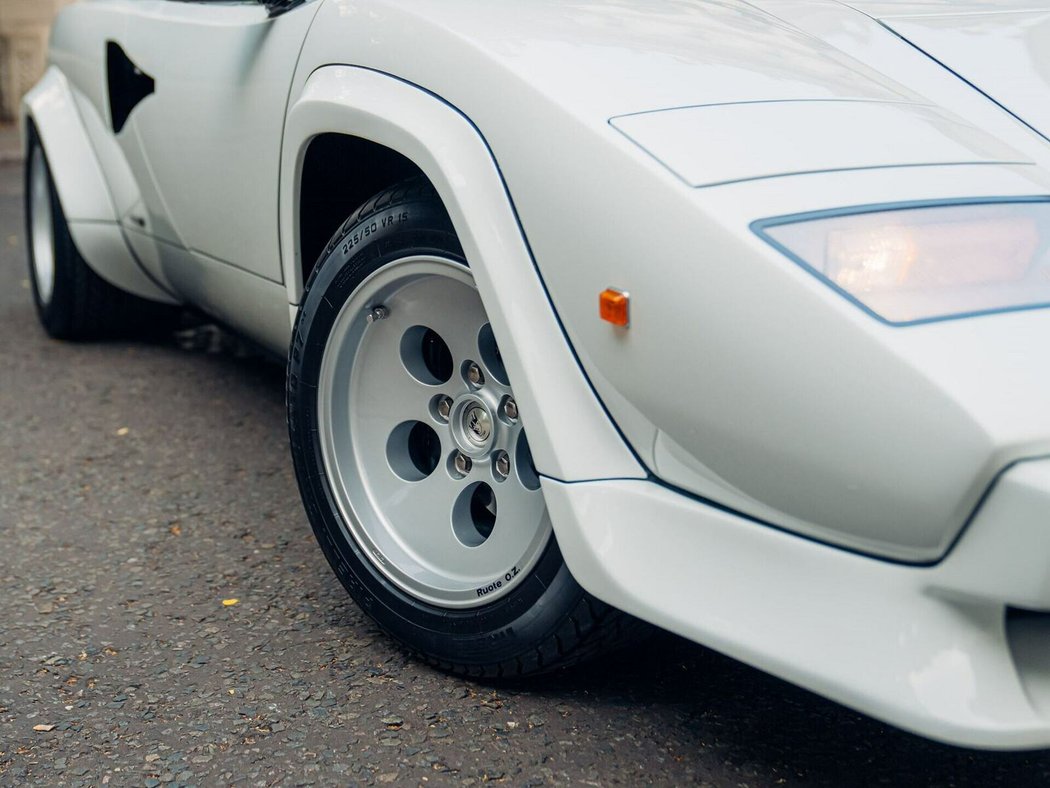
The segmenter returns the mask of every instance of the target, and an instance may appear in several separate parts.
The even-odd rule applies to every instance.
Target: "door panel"
[[[173,0],[140,0],[128,22],[121,46],[131,60],[155,81],[154,92],[135,107],[123,135],[133,134],[142,159],[132,164],[140,180],[150,178],[160,200],[144,202],[148,215],[138,224],[163,236],[169,227],[175,236],[169,239],[208,256],[274,281],[281,281],[277,212],[280,147],[289,88],[302,43],[319,3],[310,3],[271,20],[264,7],[252,2],[186,3]]]

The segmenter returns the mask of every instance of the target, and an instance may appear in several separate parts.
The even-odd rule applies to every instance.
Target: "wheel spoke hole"
[[[387,457],[389,465],[395,474],[406,481],[415,482],[427,478],[439,466],[441,453],[440,439],[434,429],[422,422],[414,421],[406,421],[396,427],[392,432],[387,442]]]
[[[509,386],[509,379],[497,344],[490,324],[486,323],[479,332],[478,341],[479,353],[484,366],[495,380],[504,386]]]
[[[519,479],[524,487],[529,490],[538,490],[540,486],[540,480],[534,464],[530,448],[525,433],[521,432],[518,438],[514,453],[516,458],[514,464]]]
[[[451,352],[447,344],[436,331],[425,326],[417,325],[407,330],[403,336],[400,345],[402,362],[411,375],[421,382],[428,385],[439,385],[445,383],[452,377],[454,366]]]
[[[477,547],[484,543],[492,533],[496,520],[497,511],[495,494],[490,486],[483,482],[477,482],[465,488],[458,497],[453,507],[452,518],[454,532],[458,540],[467,547]]]

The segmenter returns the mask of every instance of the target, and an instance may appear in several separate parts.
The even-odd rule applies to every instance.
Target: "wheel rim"
[[[32,269],[38,298],[43,305],[49,304],[53,293],[55,276],[54,224],[51,199],[50,180],[42,149],[36,145],[31,154],[29,183],[31,220],[30,224],[33,264]]]
[[[318,393],[319,434],[324,466],[347,531],[373,565],[394,584],[417,599],[442,607],[463,608],[487,604],[511,591],[529,574],[551,536],[550,522],[508,380],[483,307],[468,268],[441,257],[416,256],[388,265],[368,277],[349,298],[334,322],[322,360]]]

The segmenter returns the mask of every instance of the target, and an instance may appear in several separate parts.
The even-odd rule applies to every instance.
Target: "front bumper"
[[[899,727],[952,744],[997,749],[1050,747],[1050,615],[1015,615],[1011,610],[1050,611],[1050,458],[1017,463],[1003,473],[949,555],[934,566],[916,567],[866,557],[753,523],[644,480],[614,480],[567,484],[544,479],[543,486],[564,558],[581,585],[597,597],[632,614]]]

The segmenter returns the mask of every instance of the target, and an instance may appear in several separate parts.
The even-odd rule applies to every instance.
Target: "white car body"
[[[52,38],[50,70],[23,105],[39,131],[77,248],[99,276],[150,300],[191,304],[283,355],[313,256],[303,251],[302,188],[310,144],[321,134],[345,135],[377,143],[408,158],[433,182],[459,235],[516,388],[555,533],[571,572],[588,592],[616,607],[903,728],[956,744],[995,748],[1050,747],[1050,364],[1050,309],[1035,309],[901,326],[873,318],[786,257],[752,229],[771,219],[851,208],[1045,198],[1050,192],[1050,83],[1037,58],[1050,46],[1050,12],[1037,2],[755,1],[751,3],[422,0],[312,0],[271,20],[257,3],[160,0],[84,0],[61,13]],[[106,42],[116,42],[157,87],[114,134],[105,79]],[[631,327],[615,328],[598,318],[597,296],[610,285],[630,293]]]

